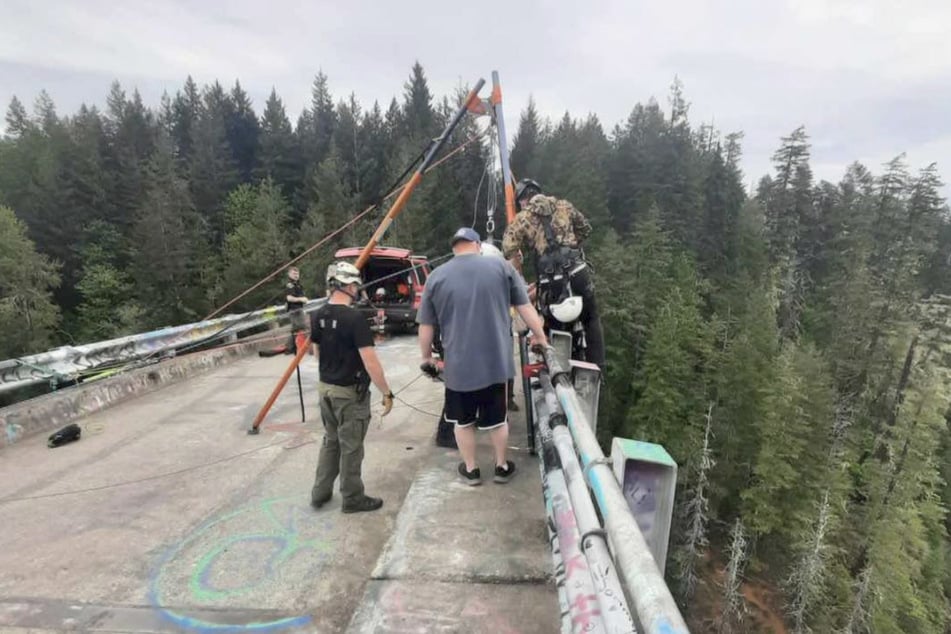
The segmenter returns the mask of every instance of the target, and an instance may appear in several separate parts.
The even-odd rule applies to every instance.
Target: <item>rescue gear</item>
[[[532,179],[525,178],[520,180],[517,184],[515,189],[516,199],[517,202],[521,202],[523,198],[530,197],[533,195],[542,193],[542,189],[541,185]]]
[[[557,247],[562,246],[580,251],[580,244],[591,234],[591,225],[587,220],[570,202],[545,195],[540,194],[533,197],[529,203],[525,204],[513,223],[507,227],[502,242],[502,250],[506,258],[512,258],[523,245],[527,245],[537,258]],[[550,231],[543,225],[547,221],[550,225]]]
[[[327,276],[328,285],[332,285],[337,288],[351,284],[361,284],[361,278],[360,271],[353,264],[343,261],[339,261],[332,264],[328,267]]]
[[[69,424],[48,437],[48,448],[55,448],[71,442],[77,441],[81,439],[82,430],[80,426],[76,424]]]
[[[583,306],[583,301],[580,296],[570,295],[563,298],[560,302],[549,305],[549,309],[553,317],[558,321],[562,323],[569,324],[576,321],[580,317]]]
[[[496,257],[504,259],[503,255],[500,249],[490,242],[483,242],[481,245],[481,254],[485,256]]]

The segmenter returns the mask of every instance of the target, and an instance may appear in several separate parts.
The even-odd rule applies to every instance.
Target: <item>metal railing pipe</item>
[[[554,410],[545,423],[544,432],[551,435],[553,445],[557,451],[581,537],[582,549],[586,556],[596,591],[606,631],[610,634],[635,634],[636,630],[632,616],[607,543],[606,534],[597,515],[576,454],[573,441],[560,406],[556,401]],[[540,378],[544,394],[554,396],[554,390],[548,376],[543,373]]]
[[[552,492],[546,474],[546,461],[542,458],[538,463],[541,479],[546,511],[546,527],[548,534],[560,610],[561,630],[562,634],[571,634],[570,610],[565,588],[564,564],[559,545],[552,514]],[[538,455],[542,456],[544,440],[540,429],[538,434],[533,440]],[[535,414],[537,418],[547,418],[548,414],[543,403],[535,402]],[[531,398],[531,393],[527,392],[525,398]],[[550,430],[546,425],[546,429],[550,434]]]
[[[546,491],[546,511],[549,525],[556,533],[561,562],[555,569],[556,579],[564,587],[568,606],[570,630],[574,634],[599,633],[607,634],[604,624],[601,610],[587,559],[581,549],[581,536],[563,473],[553,443],[547,421],[542,421],[546,428],[545,434],[540,434],[543,475],[543,486]]]
[[[544,354],[558,400],[564,411],[569,429],[580,456],[585,478],[592,490],[604,520],[616,564],[641,630],[647,634],[685,634],[689,631],[629,507],[608,460],[603,454],[570,381],[567,370],[560,363],[550,346]]]

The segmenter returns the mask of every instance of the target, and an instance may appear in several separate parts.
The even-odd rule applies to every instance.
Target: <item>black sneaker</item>
[[[383,503],[383,499],[366,496],[364,496],[352,502],[347,502],[342,505],[342,513],[354,513],[375,511],[382,507]]]
[[[507,459],[505,467],[496,466],[494,476],[494,482],[503,484],[508,482],[516,473],[516,465],[511,461]]]
[[[312,499],[311,504],[312,508],[319,509],[331,500],[332,494],[316,499]]]
[[[480,469],[477,467],[471,471],[468,471],[464,462],[460,462],[458,468],[458,472],[463,481],[470,486],[477,486],[481,484],[481,476]]]
[[[508,411],[516,412],[520,411],[520,409],[517,403],[514,399],[508,401],[508,406],[507,404]]]

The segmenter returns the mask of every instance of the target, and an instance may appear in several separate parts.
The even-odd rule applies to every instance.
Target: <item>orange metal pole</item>
[[[362,269],[369,258],[373,248],[377,245],[396,217],[401,213],[413,191],[422,179],[423,176],[432,165],[435,158],[465,114],[479,101],[478,94],[486,81],[480,78],[473,89],[468,94],[440,136],[434,140],[421,164],[411,179],[407,183],[371,238],[360,254],[355,264],[357,269]]]
[[[465,99],[441,135],[433,141],[419,168],[403,188],[400,194],[359,256],[354,266],[361,270],[369,258],[373,248],[379,243],[386,231],[405,206],[410,196],[428,169],[433,166],[435,158],[467,111],[478,101],[478,93],[486,83],[481,77]],[[297,355],[287,369],[265,404],[257,415],[248,434],[257,434],[261,423],[307,351],[308,345],[298,346]]]
[[[417,171],[407,183],[394,203],[362,251],[355,264],[356,268],[361,270],[369,258],[373,248],[377,245],[394,220],[401,212],[413,191],[422,179],[422,171]]]
[[[508,142],[506,136],[506,130],[503,112],[502,93],[498,72],[494,70],[492,74],[493,86],[493,91],[490,99],[490,103],[494,110],[496,125],[498,132],[498,142],[500,154],[500,159],[503,176],[507,225],[515,220],[516,212],[515,195],[509,157]]]
[[[274,389],[268,399],[255,418],[251,428],[247,433],[254,435],[259,433],[259,427],[293,373],[307,353],[310,343],[310,339],[308,335],[300,333],[297,338],[297,354],[283,374],[279,382]]]

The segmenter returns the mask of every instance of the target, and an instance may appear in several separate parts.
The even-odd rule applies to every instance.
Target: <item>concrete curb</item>
[[[276,346],[273,330],[267,337],[230,346],[166,360],[113,377],[72,387],[25,401],[0,409],[0,448],[11,445],[30,436],[62,427],[84,416],[95,413],[129,399],[143,395],[170,384],[191,378],[255,353],[259,350]]]

